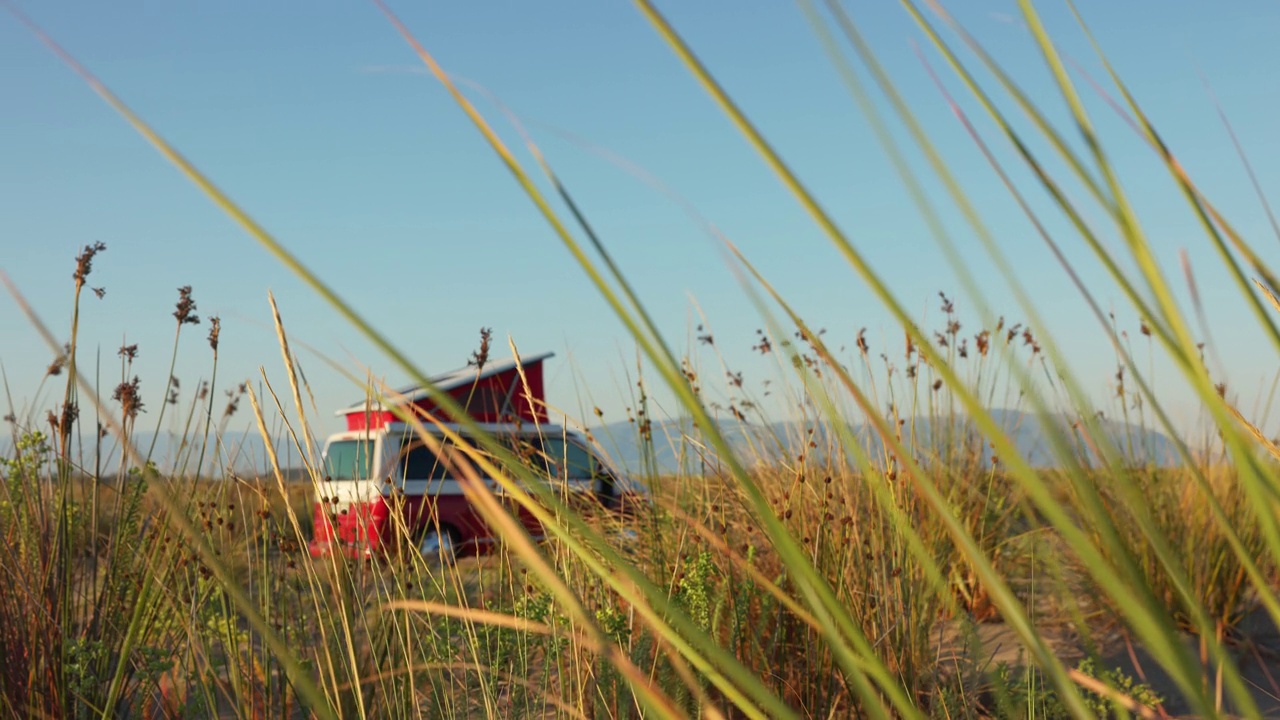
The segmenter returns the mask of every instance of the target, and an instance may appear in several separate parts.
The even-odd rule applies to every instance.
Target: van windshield
[[[325,454],[325,474],[328,480],[358,480],[369,479],[372,475],[372,452],[374,443],[369,440],[353,440],[333,441],[328,447]]]

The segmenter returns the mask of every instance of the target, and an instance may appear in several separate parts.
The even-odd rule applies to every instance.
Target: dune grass
[[[12,717],[1086,717],[1101,713],[1260,714],[1261,695],[1243,668],[1268,653],[1249,633],[1256,618],[1278,623],[1275,447],[1231,405],[1212,376],[1065,63],[1030,1],[1019,4],[1087,150],[1080,154],[942,8],[901,4],[988,117],[959,117],[1070,276],[1077,277],[1059,247],[1076,240],[1092,251],[1139,318],[1149,351],[1170,360],[1218,435],[1212,448],[1179,437],[1143,363],[1087,286],[1076,283],[1117,352],[1116,408],[1096,408],[1066,368],[1064,343],[1043,334],[1037,307],[964,192],[961,171],[944,164],[841,5],[800,3],[886,150],[978,316],[972,325],[944,293],[940,328],[922,329],[894,292],[655,7],[637,0],[641,14],[695,77],[903,329],[904,351],[876,351],[859,332],[850,357],[839,357],[729,239],[717,236],[762,320],[754,349],[773,355],[802,422],[791,435],[762,434],[732,444],[721,416],[762,428],[771,422],[734,372],[711,401],[698,347],[678,349],[663,335],[547,157],[527,138],[541,177],[526,170],[488,122],[386,5],[375,3],[471,119],[627,328],[652,382],[676,396],[686,423],[675,438],[655,436],[652,409],[640,398],[632,440],[650,446],[673,439],[699,460],[675,475],[645,475],[654,503],[625,522],[572,506],[491,437],[459,469],[498,480],[504,498],[473,488],[470,497],[503,539],[494,555],[441,567],[411,552],[379,559],[310,558],[306,551],[318,477],[316,443],[284,321],[272,302],[289,388],[250,378],[184,395],[179,381],[133,376],[134,347],[120,348],[120,379],[109,399],[79,362],[82,292],[105,246],[87,246],[76,259],[73,317],[65,346],[41,325],[56,360],[37,385],[66,381],[54,406],[8,415],[14,446],[2,470],[0,574],[0,708]],[[1120,101],[1107,98],[1166,166],[1271,343],[1280,340],[1268,303],[1272,271],[1188,176],[1118,77],[1110,75]],[[374,343],[400,372],[429,387],[427,375],[70,56],[28,22],[35,32],[188,178]],[[995,315],[900,145],[883,129],[900,123],[1013,292],[1023,324]],[[1123,252],[1107,250],[1079,204],[989,97],[1004,91],[1124,242]],[[1008,142],[1077,234],[1053,237],[988,149]],[[270,448],[267,472],[245,478],[222,443],[227,421],[248,418]],[[1055,467],[1030,460],[1000,410],[1017,410],[1044,430]],[[184,439],[163,463],[133,442],[143,416]],[[190,287],[179,291],[173,354],[199,319]],[[534,543],[502,503],[516,503],[540,518],[550,538]],[[1172,458],[1156,458],[1140,444],[1149,429],[1172,435]],[[1139,441],[1110,432],[1098,410],[1137,423]],[[943,34],[950,33],[993,78],[988,90]],[[1119,667],[1116,653],[1132,644],[1145,652],[1146,666]],[[210,376],[216,382],[220,320],[209,318]],[[864,69],[890,102],[882,111],[859,80]],[[168,383],[164,403],[142,403],[157,379]],[[280,467],[288,447],[304,467]]]

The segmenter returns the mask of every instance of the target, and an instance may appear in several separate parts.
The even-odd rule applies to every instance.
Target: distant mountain
[[[219,477],[228,469],[240,476],[269,475],[271,466],[266,447],[259,433],[252,431],[225,431],[217,438],[211,432],[203,463],[201,475]],[[177,470],[186,475],[194,475],[203,437],[194,433],[185,441],[175,433],[137,432],[132,442],[139,453],[146,454],[155,437],[155,446],[151,457],[161,471],[167,474]],[[100,463],[94,460],[98,450],[93,437],[83,437],[72,451],[73,458],[91,471],[97,466],[101,468],[104,475],[113,475],[119,469],[123,452],[118,440],[113,435],[102,439]],[[279,465],[283,469],[299,468],[304,465],[297,446],[286,437],[277,436],[272,439]],[[0,441],[0,456],[11,457],[13,445],[11,437],[1,436]],[[324,436],[315,439],[322,448]]]
[[[698,472],[718,465],[717,455],[702,438],[702,433],[687,419],[651,423],[652,445],[641,441],[635,424],[624,420],[592,429],[593,435],[614,461],[630,472]],[[719,420],[718,428],[737,457],[749,465],[759,462],[772,462],[807,450],[809,462],[823,462],[842,442],[836,426],[782,422],[763,424]],[[939,419],[919,416],[905,419],[901,430],[905,444],[918,454],[938,456],[948,446],[964,448],[963,456],[973,456],[983,439],[970,418]],[[1020,411],[994,410],[994,419],[1011,437],[1020,455],[1034,467],[1053,467],[1061,464],[1050,441],[1051,436],[1033,414]],[[1168,465],[1177,462],[1173,441],[1163,433],[1116,421],[1101,420],[1103,432],[1129,460]],[[1069,436],[1075,455],[1090,464],[1099,464],[1088,443],[1066,415],[1054,415],[1049,429],[1058,437]],[[886,455],[886,445],[874,428],[866,424],[847,425],[850,436],[874,458]],[[988,442],[981,453],[983,464],[989,465],[992,452]]]
[[[613,461],[634,474],[648,471],[700,473],[718,466],[717,454],[702,440],[702,433],[687,419],[652,423],[652,455],[639,438],[635,424],[624,421],[591,428],[591,433]],[[719,422],[719,427],[736,456],[749,465],[792,457],[804,448],[810,462],[824,462],[831,450],[840,448],[840,435],[832,425],[811,426],[795,422],[759,424],[730,420]],[[221,476],[226,468],[242,476],[269,475],[270,465],[265,445],[257,431],[225,431],[217,445],[212,439],[204,458],[203,476]],[[948,421],[925,417],[907,418],[901,429],[905,440],[918,454],[937,453],[953,439],[962,447],[976,451],[980,437],[972,423],[961,417]],[[997,409],[992,416],[1011,436],[1022,457],[1038,468],[1059,465],[1047,433],[1031,413]],[[1101,424],[1110,440],[1132,460],[1148,460],[1164,466],[1176,462],[1173,442],[1163,433],[1105,419]],[[163,472],[181,471],[185,475],[193,475],[200,448],[172,434],[162,433],[156,440],[153,458]],[[279,464],[284,469],[302,469],[304,456],[289,437],[278,432],[272,434]],[[873,457],[885,457],[886,447],[877,433],[867,424],[848,425],[849,434]],[[1071,437],[1077,456],[1090,458],[1089,447],[1064,414],[1052,419],[1054,433]],[[102,472],[112,475],[119,466],[121,454],[118,442],[109,437],[103,440]],[[94,467],[92,438],[87,438],[78,457],[90,468]],[[134,442],[144,454],[154,434],[140,431]],[[12,440],[0,435],[0,456],[12,457]],[[981,453],[984,463],[990,463],[990,446]],[[314,438],[323,447],[324,435]]]

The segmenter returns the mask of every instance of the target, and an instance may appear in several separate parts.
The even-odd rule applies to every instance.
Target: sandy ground
[[[1280,718],[1280,631],[1265,611],[1260,609],[1250,613],[1236,630],[1230,644],[1233,658],[1262,716]],[[1101,646],[1102,663],[1107,668],[1119,669],[1134,679],[1150,686],[1166,700],[1156,711],[1159,716],[1173,718],[1198,717],[1183,699],[1177,686],[1150,653],[1118,632],[1111,632],[1093,640]],[[1003,662],[1016,666],[1023,665],[1025,651],[1013,630],[1002,623],[988,623],[977,626],[976,632],[980,647],[978,658],[967,657],[974,652],[954,627],[942,629],[939,639],[943,660],[973,667],[968,661],[978,660],[977,667],[991,669]],[[1072,629],[1065,627],[1051,627],[1040,629],[1053,650],[1070,668],[1085,656],[1084,645]],[[1221,694],[1222,717],[1240,716],[1239,708],[1233,707],[1224,689]],[[1199,657],[1200,643],[1193,635],[1183,635],[1183,643]],[[1214,689],[1214,677],[1207,680]]]

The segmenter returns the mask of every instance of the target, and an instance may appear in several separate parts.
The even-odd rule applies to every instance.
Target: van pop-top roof
[[[454,399],[473,420],[482,423],[503,423],[519,421],[547,423],[542,366],[544,361],[555,353],[548,353],[487,363],[482,367],[469,366],[430,378],[431,383]],[[396,417],[391,408],[375,398],[368,398],[335,413],[346,418],[348,430],[376,429],[395,421]],[[442,413],[423,386],[415,385],[395,390],[395,395],[403,398],[403,402],[433,413]],[[527,382],[527,390],[520,376],[521,370]]]

